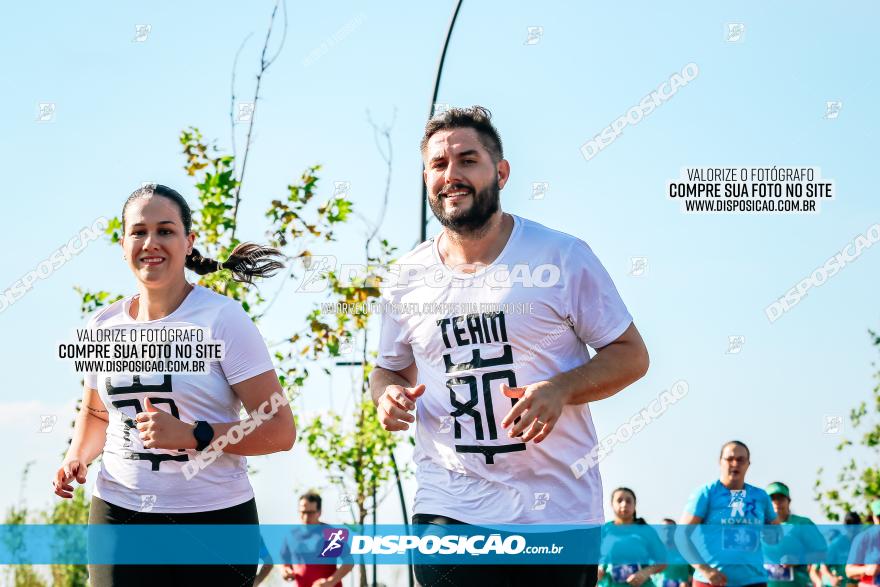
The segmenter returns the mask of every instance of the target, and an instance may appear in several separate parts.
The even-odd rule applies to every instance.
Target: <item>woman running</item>
[[[603,528],[601,562],[598,573],[600,587],[639,587],[647,582],[649,586],[652,575],[664,570],[667,565],[657,562],[665,560],[666,551],[658,535],[645,521],[636,514],[636,496],[630,488],[620,487],[612,491],[611,500],[614,520],[605,524]]]
[[[53,481],[56,495],[72,498],[72,480],[85,484],[88,464],[104,453],[91,504],[88,524],[259,524],[253,490],[249,482],[245,457],[290,450],[296,434],[292,413],[286,402],[266,345],[255,325],[237,301],[186,280],[184,267],[202,275],[228,268],[237,282],[252,283],[252,278],[269,276],[282,267],[278,250],[241,243],[224,263],[203,257],[194,247],[191,211],[184,198],[172,188],[153,184],[135,191],[123,205],[121,243],[126,261],[137,279],[138,292],[97,311],[89,321],[89,328],[209,328],[211,340],[224,342],[224,358],[210,363],[209,374],[86,374],[82,407],[76,419],[71,445]],[[242,544],[243,550],[254,549],[254,564],[182,565],[89,565],[90,584],[98,587],[140,585],[253,585],[259,539],[256,535],[256,545]],[[193,468],[199,453],[236,426],[227,444],[212,463]],[[242,405],[252,415],[258,408],[269,417],[240,419]],[[116,544],[120,550],[132,545]]]

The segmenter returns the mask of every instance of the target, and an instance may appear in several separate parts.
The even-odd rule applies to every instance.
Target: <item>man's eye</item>
[[[173,232],[172,230],[164,229],[159,231],[161,232],[159,233],[164,234],[173,234]]]

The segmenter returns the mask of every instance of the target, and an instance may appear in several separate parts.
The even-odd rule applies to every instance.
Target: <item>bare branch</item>
[[[232,72],[230,88],[230,113],[231,135],[231,142],[233,157],[233,163],[237,162],[236,156],[235,123],[234,111],[235,105],[235,82],[238,59],[245,45],[253,33],[250,33],[245,37],[235,55]]]
[[[383,202],[373,229],[366,240],[365,247],[365,253],[369,258],[369,246],[376,236],[383,222],[387,210],[392,174],[393,153],[390,133],[396,119],[397,110],[395,106],[390,123],[381,128],[374,122],[368,109],[367,112],[367,118],[374,131],[374,139],[377,148],[382,158],[386,163],[387,168],[385,188],[383,196]],[[383,137],[388,151],[383,151],[379,139]]]
[[[259,320],[268,312],[278,299],[288,280],[291,276],[293,272],[293,267],[292,260],[288,257],[287,259],[289,263],[287,270],[281,281],[281,283],[269,303],[265,305],[262,311],[255,316],[255,320]]]
[[[252,141],[253,131],[262,77],[277,57],[278,52],[267,62],[266,55],[279,5],[281,5],[284,16],[285,27],[283,33],[286,37],[287,29],[286,6],[285,0],[276,0],[271,16],[261,55],[261,61],[260,70],[256,77],[253,105],[249,122],[246,142],[232,210],[232,217],[233,221],[231,234],[231,238],[234,242],[237,225],[237,214],[241,198],[241,191]],[[285,40],[282,39],[282,47]]]
[[[288,23],[286,5],[286,1],[282,0],[281,5],[282,6],[283,22],[284,26],[280,45],[274,55],[267,60],[263,60],[265,64],[264,69],[266,69],[273,64],[280,54],[284,46],[286,39],[288,27]],[[264,57],[265,55],[265,45],[264,47]],[[267,46],[268,44],[268,36],[267,38]]]

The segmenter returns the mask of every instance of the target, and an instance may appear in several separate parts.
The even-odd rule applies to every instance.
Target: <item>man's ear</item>
[[[497,167],[497,180],[499,189],[503,189],[509,178],[510,172],[510,163],[505,159],[503,159],[498,162]]]

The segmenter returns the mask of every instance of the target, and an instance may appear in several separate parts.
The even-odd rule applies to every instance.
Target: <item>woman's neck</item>
[[[615,518],[614,523],[614,524],[619,525],[633,524],[634,523],[634,519],[624,520],[620,518]]]
[[[131,317],[138,321],[148,321],[160,319],[166,317],[175,311],[182,303],[194,286],[184,280],[172,287],[158,288],[150,288],[139,285],[140,295],[133,300],[130,311]]]

